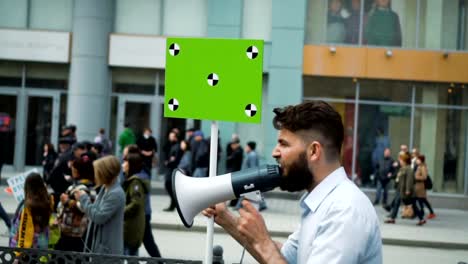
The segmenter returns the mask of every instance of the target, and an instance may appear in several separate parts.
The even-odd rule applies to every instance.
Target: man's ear
[[[309,161],[316,161],[320,158],[322,150],[321,144],[319,143],[320,142],[314,141],[310,143],[307,148],[307,157]]]

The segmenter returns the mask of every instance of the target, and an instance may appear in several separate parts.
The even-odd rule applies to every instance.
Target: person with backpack
[[[428,172],[427,166],[425,163],[425,155],[419,155],[416,161],[417,169],[415,175],[415,194],[421,211],[424,215],[424,206],[427,206],[430,212],[427,219],[432,219],[436,217],[436,216],[431,205],[427,199],[427,194],[426,190],[432,188],[432,183],[431,181],[429,185],[430,178]]]
[[[25,248],[48,249],[49,241],[49,222],[53,207],[53,198],[48,194],[46,186],[40,174],[36,173],[31,173],[26,178],[24,186],[24,198],[19,204],[15,213],[10,232],[9,247],[14,248]]]
[[[55,246],[55,250],[82,252],[84,249],[84,244],[83,237],[85,237],[88,224],[88,217],[84,212],[74,195],[75,190],[83,190],[89,194],[94,199],[96,195],[94,188],[94,170],[93,163],[94,159],[87,152],[79,158],[72,162],[71,168],[73,181],[74,182],[60,198],[60,202],[57,208],[58,214],[57,221],[60,227],[60,238]]]

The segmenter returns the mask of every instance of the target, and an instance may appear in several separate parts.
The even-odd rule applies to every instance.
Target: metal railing
[[[58,264],[74,264],[78,263],[83,264],[91,263],[108,264],[122,263],[123,264],[189,264],[202,263],[202,261],[197,261],[173,259],[158,258],[125,256],[115,255],[109,255],[86,253],[49,250],[29,249],[0,247],[0,264],[6,264],[10,263],[17,264],[39,264],[43,263]]]

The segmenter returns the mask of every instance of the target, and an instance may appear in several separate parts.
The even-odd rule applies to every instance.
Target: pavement
[[[429,220],[425,226],[416,226],[417,220],[409,220],[397,218],[397,224],[385,224],[383,223],[388,213],[379,206],[376,206],[375,209],[381,221],[381,227],[382,237],[384,245],[405,246],[457,250],[468,251],[468,211],[451,209],[435,208],[436,218]],[[300,212],[299,201],[290,197],[288,199],[280,198],[276,198],[274,195],[266,198],[268,209],[262,212],[271,235],[277,237],[285,239],[297,228],[300,221]],[[170,212],[165,212],[162,210],[169,205],[169,199],[167,195],[163,194],[159,191],[151,196],[152,210],[153,208],[151,224],[154,230],[168,230],[186,232],[206,232],[206,218],[201,215],[195,217],[193,226],[190,228],[185,228],[176,211]],[[12,195],[7,194],[3,190],[6,185],[3,185],[0,192],[0,200],[5,209],[9,214],[13,214],[16,208],[17,204]],[[153,190],[162,188],[163,184],[157,177],[152,183]],[[215,226],[215,233],[225,233],[219,226]],[[299,197],[301,194],[293,194],[293,197]],[[8,177],[5,173],[3,177]]]

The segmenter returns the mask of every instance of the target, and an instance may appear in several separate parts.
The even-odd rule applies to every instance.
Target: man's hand
[[[248,245],[245,246],[250,247],[261,257],[263,263],[283,263],[283,258],[275,242],[271,238],[268,232],[263,218],[254,206],[247,200],[242,201],[243,208],[239,209],[240,216],[237,223],[237,229]]]
[[[219,203],[214,206],[207,208],[206,209],[202,211],[202,214],[207,217],[214,217],[214,221],[219,225],[224,228],[230,223],[233,223],[229,221],[235,221],[235,217],[234,216],[227,208],[226,204],[223,202],[224,203]]]

